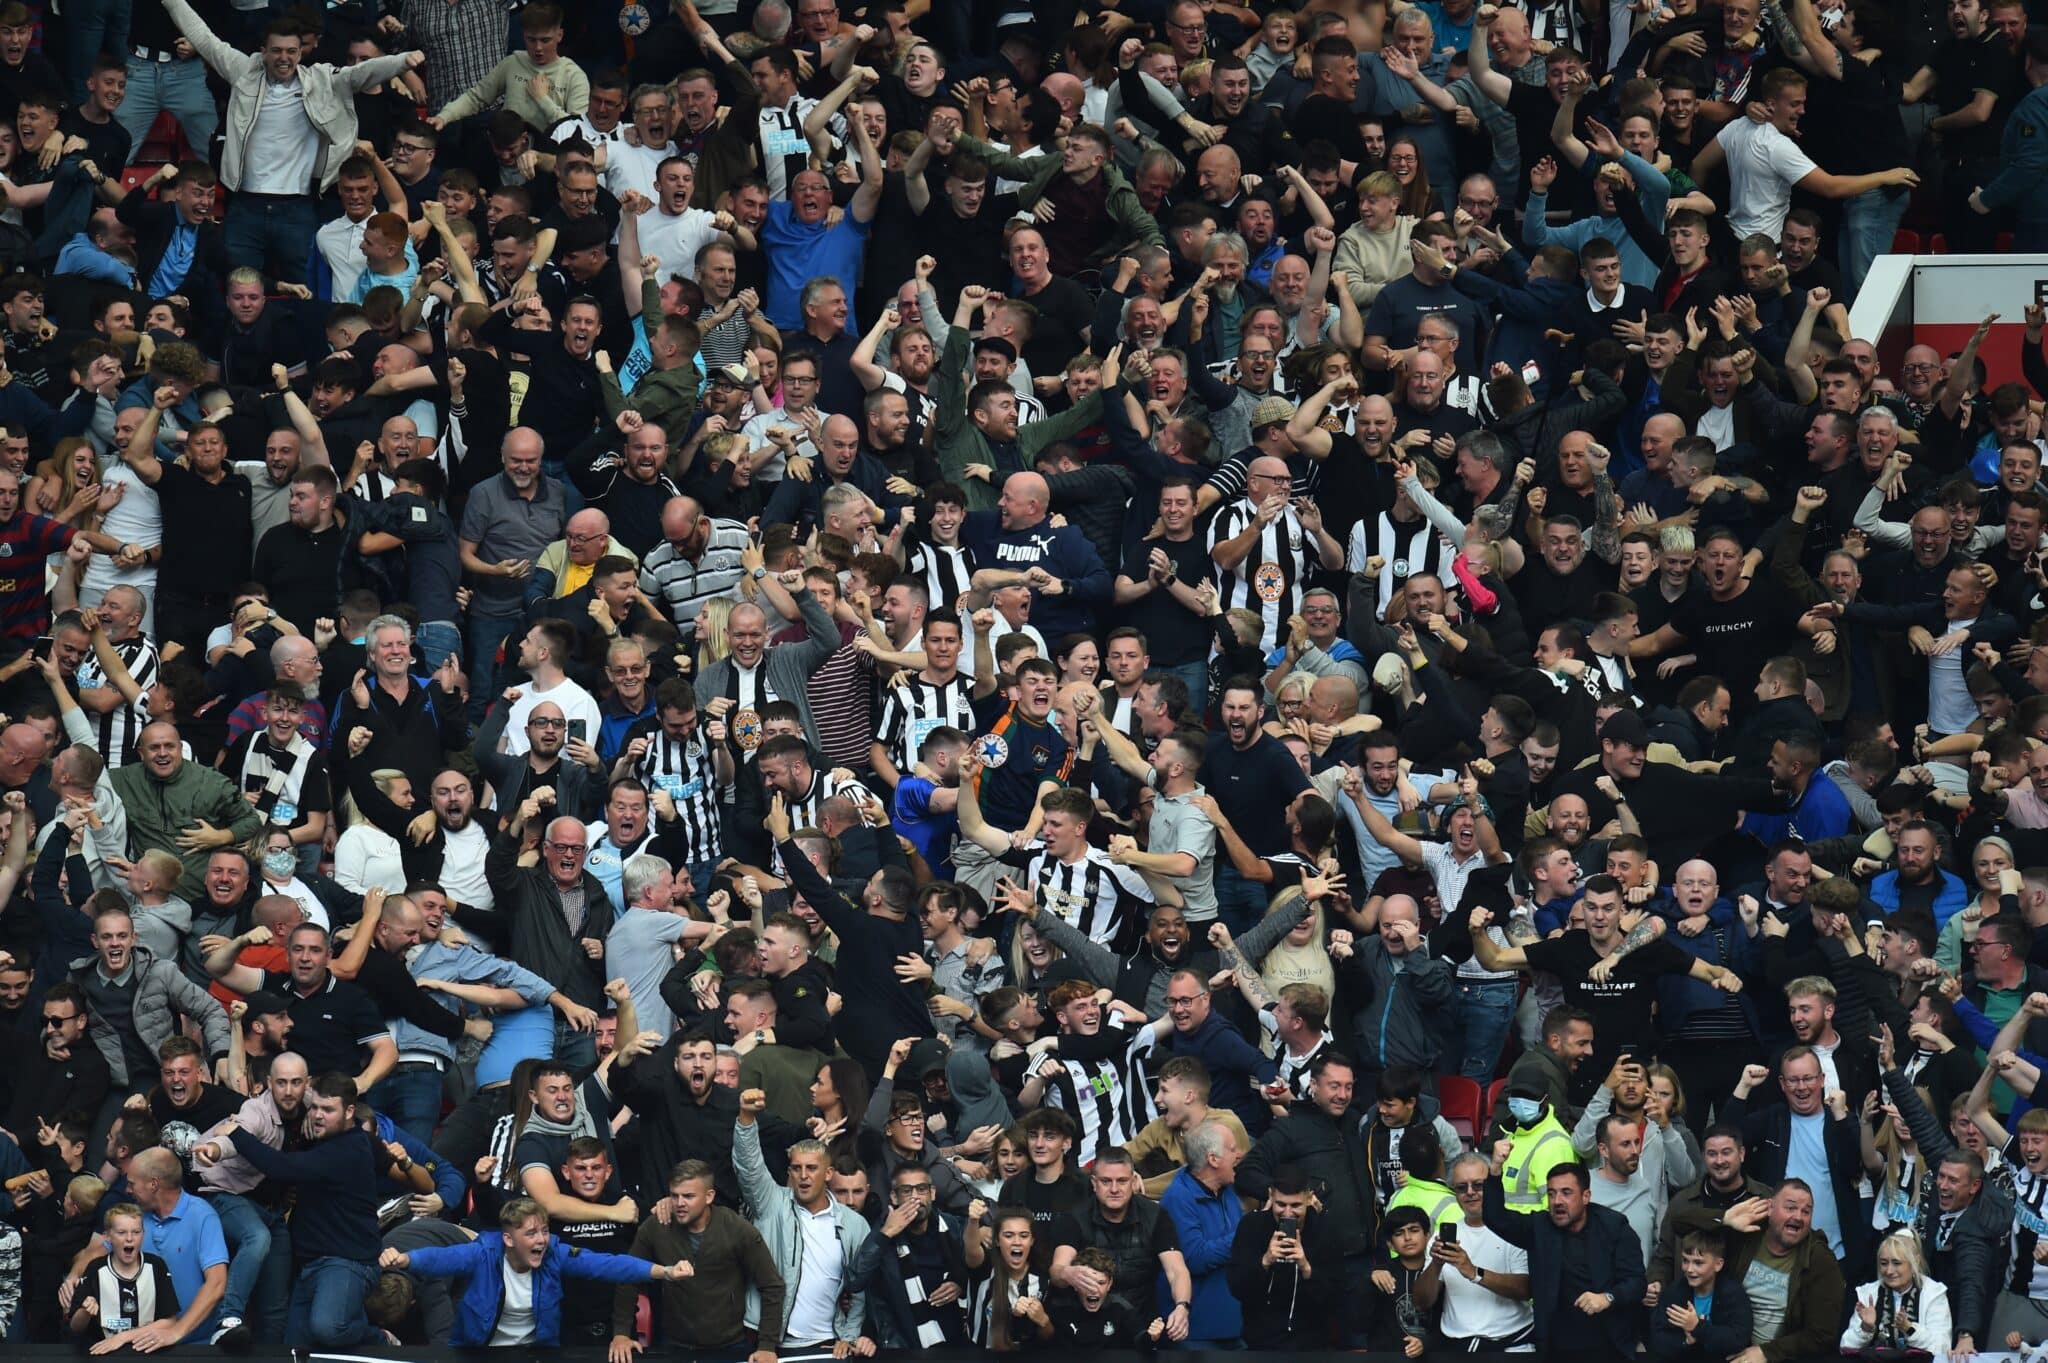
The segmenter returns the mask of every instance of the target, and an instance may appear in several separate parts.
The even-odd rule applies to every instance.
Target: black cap
[[[260,990],[249,994],[245,997],[246,1015],[251,1018],[260,1018],[289,1012],[289,1005],[285,998],[276,992],[268,990]]]
[[[1016,346],[1006,338],[989,336],[976,339],[972,348],[975,353],[985,352],[1000,354],[1006,361],[1015,362],[1019,356]]]
[[[944,1043],[935,1038],[924,1038],[913,1045],[905,1066],[909,1073],[920,1080],[934,1073],[945,1073],[949,1052]]]
[[[1648,729],[1642,718],[1633,709],[1623,709],[1608,719],[1600,732],[1600,740],[1637,748],[1646,748],[1650,741]]]
[[[611,232],[604,218],[596,213],[571,221],[560,231],[559,248],[565,254],[609,245]]]

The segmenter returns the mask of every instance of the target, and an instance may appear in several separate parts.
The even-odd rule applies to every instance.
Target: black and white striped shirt
[[[157,681],[160,663],[157,648],[146,636],[139,636],[112,645],[142,692],[134,703],[124,702],[94,718],[98,748],[108,769],[117,769],[129,761],[140,733],[148,723],[147,694]],[[76,676],[79,690],[112,688],[95,654],[80,663]]]
[[[746,525],[736,521],[714,518],[704,549],[694,564],[667,541],[657,546],[640,562],[639,587],[651,599],[660,602],[677,628],[687,634],[693,629],[697,613],[709,599],[732,595],[742,576],[741,554],[751,542]]]
[[[1079,1167],[1089,1167],[1103,1147],[1127,1145],[1155,1116],[1145,1060],[1157,1042],[1151,1025],[1132,1025],[1113,1015],[1105,1019],[1100,1033],[1093,1037],[1062,1034],[1059,1050],[1048,1054],[1060,1067],[1046,1085],[1045,1104],[1069,1113],[1079,1130],[1074,1156]]]
[[[908,569],[921,580],[927,591],[930,610],[962,613],[962,629],[969,627],[961,608],[976,566],[971,551],[963,546],[946,546],[928,542],[915,546],[908,560]]]
[[[2035,1299],[2048,1298],[2048,1265],[2044,1265],[2035,1258],[2037,1249],[2048,1243],[2048,1176],[2034,1174],[2026,1167],[2016,1135],[2009,1139],[2004,1154],[2013,1176],[2013,1212],[2010,1267],[2005,1289],[2019,1296]]]
[[[648,741],[647,751],[633,769],[633,776],[650,790],[665,790],[675,804],[679,826],[688,851],[682,859],[686,864],[717,859],[723,855],[721,820],[718,808],[719,791],[714,764],[714,749],[700,730],[686,741],[670,737],[652,715],[627,731],[626,743],[644,736]]]
[[[967,1289],[967,1307],[972,1343],[982,1347],[991,1347],[994,1312],[1000,1312],[1011,1319],[1009,1338],[1015,1342],[1034,1328],[1014,1315],[1011,1308],[1017,1300],[1025,1298],[1045,1299],[1048,1284],[1040,1275],[1027,1271],[1023,1279],[1011,1286],[1007,1274],[996,1262],[997,1248],[991,1244],[983,1275],[974,1280]]]
[[[976,727],[972,702],[973,679],[957,672],[952,680],[942,683],[927,681],[922,673],[913,675],[906,684],[885,686],[876,737],[899,772],[910,772],[927,735],[940,726],[953,726],[971,734]]]
[[[1060,863],[1040,846],[1024,850],[1031,855],[1025,874],[1039,907],[1056,915],[1099,944],[1108,946],[1146,919],[1154,902],[1150,888],[1137,870],[1114,863],[1106,852],[1090,847],[1078,862]]]
[[[1346,571],[1362,574],[1370,557],[1383,558],[1383,568],[1375,584],[1375,615],[1383,620],[1392,598],[1412,575],[1432,574],[1452,585],[1450,566],[1458,550],[1448,545],[1429,520],[1397,521],[1388,510],[1362,517],[1352,528],[1347,549]]]
[[[764,104],[759,113],[759,145],[763,174],[772,200],[787,200],[789,182],[808,167],[811,149],[804,132],[804,122],[819,101],[796,95],[786,107],[770,107]],[[844,144],[849,134],[843,115],[835,113],[828,123],[829,136],[835,148]]]
[[[1280,631],[1287,619],[1298,612],[1315,545],[1291,505],[1259,532],[1257,543],[1233,570],[1214,563],[1223,610],[1246,608],[1258,613],[1264,621],[1259,645],[1268,651],[1276,646]],[[1216,546],[1236,537],[1257,517],[1258,508],[1245,498],[1221,507],[1212,522],[1208,542],[1213,564]]]

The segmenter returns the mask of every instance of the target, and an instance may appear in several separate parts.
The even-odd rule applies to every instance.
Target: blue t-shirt
[[[896,788],[891,808],[892,824],[899,833],[910,841],[935,874],[950,875],[950,871],[942,870],[957,826],[957,816],[952,812],[940,813],[931,810],[930,801],[937,787],[934,782],[924,778],[906,775],[901,778]]]
[[[822,224],[807,225],[797,221],[790,202],[772,202],[760,235],[769,266],[770,277],[763,310],[778,329],[786,332],[799,329],[803,324],[800,301],[803,287],[813,279],[829,277],[839,281],[848,296],[849,308],[845,328],[849,335],[861,334],[851,305],[859,280],[869,225],[857,221],[850,208],[837,226],[829,229]]]
[[[1810,1116],[1789,1113],[1790,1142],[1785,1171],[1788,1178],[1802,1178],[1812,1191],[1814,1206],[1812,1227],[1823,1234],[1838,1259],[1843,1253],[1841,1222],[1825,1148],[1824,1133],[1828,1117],[1824,1111]]]

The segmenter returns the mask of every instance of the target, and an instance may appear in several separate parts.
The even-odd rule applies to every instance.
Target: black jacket
[[[1739,1279],[1724,1269],[1715,1280],[1710,1318],[1702,1320],[1693,1332],[1693,1343],[1687,1343],[1685,1333],[1669,1323],[1663,1308],[1691,1298],[1691,1290],[1681,1277],[1665,1285],[1658,1308],[1651,1311],[1647,1350],[1651,1357],[1661,1360],[1710,1361],[1718,1363],[1750,1347],[1754,1319],[1750,1302]]]
[[[1279,1118],[1257,1142],[1238,1168],[1238,1192],[1253,1200],[1264,1200],[1275,1171],[1289,1162],[1301,1168],[1332,1227],[1333,1249],[1345,1257],[1366,1254],[1373,1241],[1375,1198],[1361,1124],[1352,1114],[1335,1119],[1310,1102],[1297,1102],[1286,1116]]]
[[[655,1051],[628,1064],[614,1064],[610,1080],[615,1099],[635,1112],[641,1145],[642,1185],[628,1190],[641,1206],[650,1206],[668,1194],[668,1173],[685,1158],[704,1159],[715,1171],[714,1185],[719,1206],[738,1208],[744,1205],[732,1157],[733,1130],[739,1113],[738,1091],[712,1083],[702,1103],[694,1102],[674,1067],[681,1032]],[[788,1145],[805,1134],[764,1111],[755,1118],[761,1127],[762,1153],[772,1179],[782,1182]]]
[[[1262,1210],[1246,1214],[1238,1225],[1226,1271],[1227,1283],[1243,1312],[1242,1336],[1247,1349],[1291,1351],[1299,1347],[1321,1347],[1324,1343],[1329,1299],[1340,1283],[1337,1273],[1320,1271],[1325,1263],[1337,1260],[1326,1216],[1312,1210],[1300,1226],[1302,1251],[1312,1271],[1305,1278],[1294,1264],[1277,1263],[1269,1268],[1261,1262],[1278,1224],[1273,1212]]]
[[[1828,1118],[1822,1130],[1843,1243],[1844,1261],[1862,1264],[1867,1256],[1871,1231],[1868,1217],[1859,1214],[1858,1182],[1862,1172],[1858,1127],[1852,1118]],[[1751,1100],[1731,1095],[1719,1118],[1742,1127],[1745,1137],[1747,1174],[1774,1187],[1786,1177],[1791,1144],[1790,1109],[1782,1101],[1754,1109]]]
[[[901,1037],[920,1038],[936,1034],[924,994],[898,980],[894,971],[899,956],[923,953],[923,935],[916,921],[908,919],[890,920],[865,912],[834,891],[793,841],[784,841],[779,848],[790,885],[839,938],[835,970],[837,987],[844,1001],[838,1021],[841,1045],[875,1082],[890,1049]]]
[[[579,929],[572,934],[565,916],[561,896],[544,866],[522,867],[516,863],[522,847],[520,837],[502,832],[493,839],[485,863],[486,878],[494,897],[494,909],[458,908],[457,921],[464,929],[480,932],[497,945],[503,955],[548,980],[575,1002],[593,1009],[605,1008],[603,962],[592,959],[580,944],[581,939],[605,940],[615,916],[604,884],[586,870],[581,874],[585,916]]]
[[[1610,1208],[1590,1204],[1582,1234],[1588,1240],[1597,1289],[1613,1294],[1614,1306],[1596,1318],[1615,1354],[1625,1358],[1635,1352],[1641,1334],[1640,1302],[1648,1287],[1639,1242],[1625,1217]],[[1536,1348],[1538,1354],[1547,1353],[1561,1303],[1565,1233],[1545,1213],[1524,1214],[1507,1211],[1498,1179],[1487,1182],[1483,1212],[1485,1225],[1502,1239],[1528,1253]]]

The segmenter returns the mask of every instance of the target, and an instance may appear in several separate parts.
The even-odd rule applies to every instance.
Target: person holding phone
[[[530,677],[526,685],[507,688],[502,697],[513,706],[500,743],[500,751],[513,756],[524,755],[528,746],[527,714],[544,701],[558,705],[568,725],[564,756],[593,772],[602,765],[590,740],[600,730],[602,719],[597,703],[590,693],[566,674],[577,655],[576,629],[561,619],[545,618],[536,621],[518,641],[518,664]]]
[[[1328,1237],[1326,1219],[1311,1196],[1305,1171],[1291,1162],[1275,1168],[1262,1206],[1243,1215],[1234,1234],[1226,1280],[1242,1311],[1244,1346],[1251,1350],[1286,1351],[1327,1346],[1328,1304],[1342,1288],[1341,1254]]]
[[[1531,1304],[1527,1252],[1503,1240],[1485,1225],[1483,1217],[1484,1189],[1491,1170],[1485,1158],[1474,1151],[1456,1158],[1450,1166],[1449,1180],[1461,1214],[1458,1220],[1440,1224],[1429,1265],[1414,1288],[1417,1303],[1428,1310],[1442,1303],[1438,1326],[1442,1347],[1455,1353],[1496,1352],[1527,1346],[1534,1334],[1534,1310]]]

